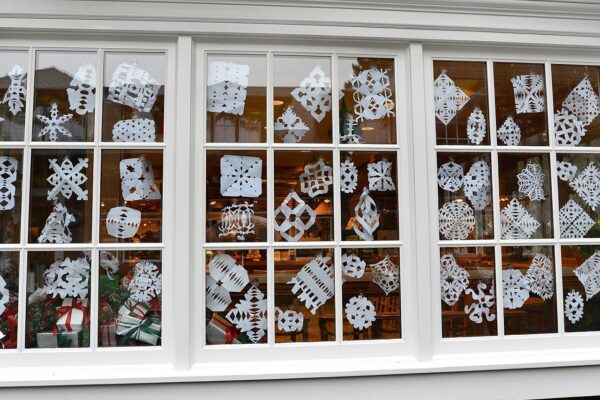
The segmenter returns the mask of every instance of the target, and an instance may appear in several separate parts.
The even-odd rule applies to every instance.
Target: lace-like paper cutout
[[[552,260],[543,254],[537,253],[533,258],[525,276],[529,282],[529,288],[530,292],[536,294],[545,300],[551,299],[554,295],[554,286],[553,265]]]
[[[10,296],[9,290],[8,290],[6,282],[2,276],[0,276],[0,316],[3,316],[2,315],[6,309],[6,304],[9,302]]]
[[[586,130],[582,121],[579,120],[576,115],[569,113],[566,109],[562,109],[555,112],[554,117],[555,136],[556,144],[559,146],[574,146],[579,144],[586,133]]]
[[[440,259],[440,274],[441,296],[441,300],[445,302],[448,306],[453,306],[458,301],[460,296],[468,287],[470,274],[463,268],[459,265],[452,254],[444,254]]]
[[[464,171],[462,166],[452,161],[446,163],[439,167],[438,172],[438,183],[439,187],[446,191],[455,192],[461,188],[463,184],[463,177]]]
[[[579,195],[582,200],[595,211],[600,203],[600,172],[593,162],[590,162],[585,169],[569,182],[569,186]]]
[[[288,333],[295,332],[301,332],[303,328],[304,319],[304,315],[300,312],[295,311],[290,309],[283,311],[277,307],[275,307],[275,318],[277,322],[277,329]]]
[[[147,261],[140,261],[134,266],[133,277],[129,282],[128,287],[130,294],[130,298],[136,301],[143,302],[148,302],[162,293],[162,275],[156,265]]]
[[[477,145],[481,144],[485,138],[486,134],[486,120],[484,115],[482,111],[479,107],[475,107],[469,116],[467,122],[467,136],[470,142]]]
[[[369,163],[367,167],[368,171],[369,191],[395,191],[395,185],[393,181],[392,174],[392,163],[384,159],[384,160],[373,163]]]
[[[595,225],[595,221],[586,213],[584,209],[580,206],[571,198],[559,211],[560,232],[561,238],[581,238],[585,237],[591,228]]]
[[[252,157],[232,155],[224,155],[220,161],[220,169],[221,173],[220,186],[220,192],[222,196],[229,197],[247,197],[254,198],[259,197],[262,193],[262,159],[258,157]]]
[[[358,171],[354,163],[349,158],[340,164],[340,190],[345,193],[352,193],[356,190],[358,183]]]
[[[557,175],[561,180],[569,182],[574,178],[577,172],[577,166],[567,161],[557,161]]]
[[[600,291],[600,250],[596,250],[593,254],[582,263],[579,267],[575,268],[574,273],[585,289],[586,295],[586,299],[588,301]]]
[[[520,204],[518,200],[513,198],[507,206],[501,210],[501,235],[502,239],[527,239],[531,237],[536,230],[540,227],[540,223]]]
[[[72,242],[72,237],[68,226],[75,222],[76,222],[75,218],[62,203],[55,203],[52,211],[46,220],[45,225],[38,239],[38,243],[54,243],[63,244]]]
[[[127,207],[114,207],[109,210],[106,219],[106,223],[107,233],[112,236],[118,238],[122,238],[124,239],[133,237],[138,231],[141,221],[141,211]]]
[[[155,129],[155,123],[153,120],[146,118],[137,118],[135,119],[130,119],[118,121],[113,127],[112,134],[112,138],[114,142],[133,142],[137,143],[146,142],[156,142]]]
[[[323,159],[319,159],[319,161],[313,164],[308,164],[304,166],[304,173],[299,175],[300,187],[301,191],[307,194],[312,198],[318,195],[328,193],[329,186],[333,185],[333,170],[330,166],[326,165]]]
[[[66,89],[70,106],[69,108],[80,115],[84,115],[89,112],[93,112],[95,107],[96,81],[96,68],[92,64],[86,63],[79,67],[70,83],[71,88]]]
[[[146,199],[153,200],[161,199],[161,194],[154,180],[153,167],[151,162],[143,157],[124,159],[120,161],[120,172],[122,196],[125,201],[134,201]]]
[[[471,99],[465,94],[463,90],[456,86],[454,81],[443,71],[436,79],[434,83],[434,90],[435,112],[436,117],[446,126],[469,101]]]
[[[354,118],[352,114],[345,114],[343,124],[341,124],[340,143],[345,144],[357,144],[362,142],[362,132],[360,128]]]
[[[473,164],[463,179],[463,184],[465,196],[470,200],[476,210],[482,210],[491,203],[490,188],[490,168],[486,161],[481,160],[474,163]]]
[[[292,90],[291,94],[319,123],[323,120],[327,112],[331,111],[331,79],[327,77],[325,73],[320,66],[316,66],[307,77],[300,83],[299,87]]]
[[[249,277],[247,271],[241,266],[236,263],[234,258],[227,254],[215,254],[208,265],[210,275],[216,282],[220,286],[230,292],[240,292],[249,282]]]
[[[0,156],[0,211],[9,210],[13,209],[15,205],[16,188],[14,184],[17,179],[18,160],[14,158],[6,156]]]
[[[510,268],[502,271],[503,291],[503,300],[504,308],[513,309],[520,309],[529,298],[529,281],[519,270]]]
[[[357,116],[357,121],[368,120],[375,120],[394,115],[394,103],[392,99],[393,95],[388,76],[386,70],[382,70],[375,68],[371,68],[367,70],[361,71],[358,75],[352,74],[351,79],[353,90],[353,98],[355,102],[354,108],[354,112]]]
[[[8,75],[11,81],[9,86],[3,97],[2,104],[7,104],[11,113],[14,115],[18,114],[24,106],[27,90],[25,86],[26,78],[26,72],[19,64],[15,63]]]
[[[124,105],[129,106],[141,112],[150,112],[157,98],[161,84],[157,81],[146,71],[136,66],[135,64],[122,63],[118,65],[113,74],[108,90],[107,100]]]
[[[356,329],[361,331],[370,327],[376,319],[376,312],[375,307],[372,302],[362,295],[351,297],[345,307],[345,312],[348,322]]]
[[[90,273],[90,265],[86,258],[79,258],[72,260],[68,257],[63,260],[55,261],[44,273],[45,284],[42,290],[48,295],[64,299],[68,297],[75,298],[86,298],[88,294]]]
[[[511,82],[513,86],[515,103],[515,107],[517,114],[530,113],[544,112],[545,108],[544,81],[544,76],[539,74],[531,74],[527,75],[518,75],[512,78]]]
[[[293,112],[292,108],[288,106],[284,113],[277,119],[274,125],[274,132],[279,136],[284,143],[299,143],[307,132],[310,130],[306,124]]]
[[[584,311],[584,302],[583,298],[579,292],[573,289],[567,294],[565,299],[564,306],[564,311],[565,315],[571,324],[575,324],[583,317]]]
[[[246,236],[254,234],[255,223],[254,220],[254,204],[233,204],[224,207],[221,211],[221,216],[218,227],[219,231],[219,237],[233,236],[239,240],[245,240]]]
[[[400,283],[400,278],[399,267],[391,261],[387,255],[386,255],[384,259],[374,264],[370,265],[372,272],[372,282],[376,284],[385,292],[386,296],[399,289]]]
[[[370,197],[367,188],[363,188],[363,191],[360,197],[359,201],[355,207],[355,218],[353,228],[356,234],[361,238],[368,241],[374,240],[373,234],[379,225],[379,217],[375,201]]]
[[[544,200],[545,198],[544,185],[545,175],[541,166],[536,163],[530,163],[517,175],[519,191],[530,198],[532,200]]]
[[[453,240],[461,240],[466,239],[473,230],[475,226],[475,219],[473,210],[469,205],[464,202],[453,201],[444,204],[438,213],[439,228],[440,232],[446,239]]]
[[[112,253],[103,250],[99,252],[100,260],[100,266],[106,271],[107,277],[111,280],[113,280],[113,274],[119,271],[120,264],[119,260]]]
[[[237,303],[235,307],[227,313],[226,318],[242,332],[246,333],[249,339],[254,343],[258,343],[266,333],[267,325],[267,301],[262,291],[253,284],[244,296],[244,299]]]
[[[214,61],[209,63],[207,83],[207,110],[210,112],[223,112],[238,115],[244,115],[245,102],[247,94],[248,78],[250,70],[249,65],[239,64],[221,61]]]
[[[342,273],[346,276],[356,278],[360,278],[364,275],[366,264],[361,258],[353,254],[349,255],[345,253],[341,256]]]
[[[469,305],[464,307],[464,312],[469,315],[469,319],[475,323],[480,324],[483,322],[483,316],[489,322],[495,321],[496,315],[491,312],[491,308],[495,305],[495,296],[493,288],[490,289],[489,294],[485,292],[487,285],[480,281],[477,285],[477,292],[470,288],[466,289],[465,295],[471,295],[473,302]]]
[[[328,300],[334,296],[334,273],[333,266],[329,264],[330,257],[318,256],[305,265],[288,284],[294,284],[291,290],[314,316],[317,310]]]
[[[576,116],[586,126],[590,124],[600,113],[600,100],[598,96],[595,92],[588,77],[585,77],[570,93],[565,99],[562,104],[563,107],[567,109]]]
[[[274,212],[274,229],[279,232],[282,238],[288,241],[298,241],[304,234],[316,221],[316,215],[312,208],[305,203],[298,195],[295,191],[291,191],[280,205]],[[284,218],[281,222],[277,221],[280,215]],[[295,232],[294,237],[290,234]]]
[[[77,200],[88,200],[88,190],[81,187],[87,180],[87,175],[82,172],[84,168],[88,169],[88,158],[78,158],[78,162],[74,165],[68,157],[65,157],[59,166],[56,159],[49,159],[49,166],[54,173],[46,179],[53,187],[47,194],[47,201],[58,200],[59,192],[66,199],[70,199],[74,193],[76,196]]]
[[[41,115],[36,115],[36,118],[46,126],[38,133],[38,137],[47,136],[50,141],[55,142],[60,134],[65,136],[72,137],[71,133],[68,129],[63,126],[64,124],[72,119],[73,115],[71,114],[66,114],[59,117],[59,113],[58,108],[56,103],[51,103],[50,117],[45,116]]]
[[[519,145],[521,138],[521,129],[514,120],[512,116],[508,116],[499,129],[498,128],[497,134],[498,138],[507,146],[515,146]]]

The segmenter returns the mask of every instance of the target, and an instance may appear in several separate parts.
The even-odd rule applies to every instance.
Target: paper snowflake
[[[26,72],[19,64],[15,63],[8,75],[11,81],[9,86],[3,97],[2,104],[7,104],[11,113],[15,115],[23,109],[27,91],[25,84],[26,80],[25,76]]]
[[[527,239],[531,237],[536,230],[540,227],[540,223],[520,204],[518,200],[513,198],[507,206],[501,210],[501,235],[502,239]]]
[[[518,75],[512,78],[511,82],[513,86],[516,112],[518,114],[543,112],[545,108],[544,81],[544,76],[539,74],[532,74],[528,75]]]
[[[6,303],[7,305],[10,299],[10,295],[6,282],[2,276],[0,276],[0,316],[3,316],[2,315],[6,309]]]
[[[0,156],[0,211],[9,210],[13,209],[15,205],[16,188],[14,183],[17,179],[18,160],[12,157],[4,156]]]
[[[554,294],[554,282],[553,265],[552,260],[543,254],[537,253],[533,258],[525,276],[529,282],[529,288],[530,292],[536,294],[546,301],[552,298]]]
[[[214,61],[209,63],[208,69],[207,88],[207,111],[216,113],[223,112],[238,115],[244,115],[245,102],[247,94],[248,78],[250,70],[249,65],[239,64],[221,61]]]
[[[140,261],[136,263],[133,272],[133,276],[128,285],[128,289],[130,293],[130,298],[136,301],[143,302],[148,302],[162,293],[162,275],[156,265],[147,261]]]
[[[280,205],[274,212],[274,229],[280,233],[281,237],[288,241],[298,241],[304,234],[316,221],[316,215],[312,208],[305,203],[298,195],[295,191],[291,191]],[[280,215],[284,218],[280,222]],[[292,236],[293,231],[296,233]]]
[[[300,312],[295,311],[290,309],[283,311],[277,307],[275,307],[275,318],[277,322],[277,329],[288,333],[295,332],[301,332],[303,328],[304,320],[304,315]]]
[[[468,287],[470,274],[463,268],[459,265],[452,254],[444,254],[440,259],[440,273],[441,299],[449,306],[453,306],[458,301],[460,296]]]
[[[595,211],[600,202],[600,172],[593,162],[590,162],[585,169],[569,182],[570,187],[580,196],[583,201]]]
[[[570,113],[565,109],[557,111],[554,115],[554,122],[555,138],[557,146],[574,146],[579,144],[586,133],[586,130],[582,121],[579,120],[576,115]]]
[[[60,244],[71,243],[72,239],[71,233],[68,227],[76,221],[74,217],[62,203],[55,203],[52,211],[46,220],[45,225],[38,239],[38,243],[56,243]]]
[[[358,182],[358,171],[355,165],[350,158],[340,164],[340,190],[345,193],[353,193],[356,189]]]
[[[522,307],[525,302],[529,299],[529,281],[519,270],[510,268],[502,271],[503,291],[503,300],[504,308],[513,309],[518,309]]]
[[[439,228],[440,232],[446,239],[453,240],[461,240],[466,239],[473,230],[475,226],[475,219],[473,210],[466,202],[453,201],[444,204],[438,213]]]
[[[574,178],[577,172],[577,166],[567,161],[557,161],[557,175],[561,180],[569,182]]]
[[[376,319],[376,312],[375,307],[372,302],[362,295],[351,297],[345,307],[345,312],[347,320],[354,328],[354,329],[361,330],[369,328]]]
[[[80,115],[84,115],[89,112],[93,112],[95,107],[96,81],[96,68],[92,64],[86,63],[79,67],[70,83],[71,88],[66,89],[70,106],[69,108]]]
[[[86,174],[81,171],[88,168],[88,158],[78,158],[78,162],[75,166],[68,157],[65,157],[59,166],[56,159],[49,159],[49,166],[54,173],[46,179],[53,187],[47,194],[47,201],[58,200],[59,192],[66,199],[70,199],[74,193],[76,196],[77,200],[88,200],[88,190],[81,187],[88,179]]]
[[[463,184],[463,176],[464,172],[462,166],[452,161],[450,161],[440,166],[438,170],[437,178],[439,187],[446,191],[455,192],[461,188]]]
[[[229,197],[249,197],[254,198],[259,197],[262,193],[262,159],[258,157],[252,157],[232,155],[224,155],[220,160],[220,169],[221,173],[220,186],[220,192],[222,196]]]
[[[471,99],[465,94],[463,90],[456,86],[454,81],[444,72],[443,72],[435,79],[434,86],[435,116],[446,126],[469,101]]]
[[[129,106],[141,112],[150,112],[158,96],[161,84],[157,81],[146,71],[136,66],[135,64],[121,63],[114,71],[108,90],[107,100],[124,105]]]
[[[122,238],[124,239],[133,237],[138,231],[141,221],[141,211],[128,207],[115,207],[110,209],[106,218],[106,223],[107,233],[112,236],[118,238]]]
[[[319,122],[323,120],[327,112],[331,111],[331,79],[327,77],[325,73],[320,66],[316,66],[307,77],[300,83],[299,87],[292,90],[291,95]]]
[[[112,275],[119,271],[120,264],[119,259],[110,252],[103,250],[99,252],[99,259],[100,259],[99,263],[101,268],[105,270],[108,278],[112,280],[113,279]]]
[[[43,289],[46,295],[50,295],[64,299],[68,297],[75,298],[86,298],[88,294],[90,273],[90,265],[86,258],[79,258],[72,260],[68,257],[63,260],[55,261],[44,273],[44,277],[45,283]]]
[[[112,138],[114,142],[133,142],[137,143],[148,142],[156,142],[155,129],[155,123],[153,120],[146,118],[137,118],[135,119],[128,119],[119,121],[113,126],[112,133]]]
[[[223,287],[219,285],[217,281],[213,278],[211,276],[207,276],[205,280],[206,296],[205,307],[214,312],[222,312],[226,310],[232,300],[229,291]]]
[[[532,200],[544,200],[545,198],[544,185],[545,175],[540,165],[536,163],[530,163],[517,175],[519,191],[530,198]]]
[[[384,160],[373,163],[369,163],[367,167],[368,172],[369,191],[395,191],[395,185],[392,176],[392,167],[393,163],[383,159]]]
[[[571,324],[575,324],[583,317],[584,311],[584,301],[580,293],[574,289],[569,292],[565,298],[564,307],[564,311],[565,315]]]
[[[560,234],[561,238],[583,238],[595,224],[595,221],[586,213],[584,209],[580,206],[571,198],[559,211]]]
[[[394,115],[394,103],[392,99],[393,95],[387,71],[375,68],[362,71],[358,75],[352,74],[350,80],[353,88],[354,112],[357,116],[357,121],[368,120],[375,120]]]
[[[246,333],[249,339],[254,343],[258,343],[266,333],[267,325],[267,301],[262,291],[257,286],[252,285],[248,291],[244,294],[244,299],[237,303],[235,307],[227,313],[226,318],[242,332]]]
[[[146,199],[153,200],[161,199],[161,194],[156,183],[155,183],[152,163],[144,157],[125,159],[121,160],[119,165],[120,167],[121,189],[124,201],[133,201]]]
[[[362,132],[352,114],[345,114],[343,123],[341,124],[340,131],[340,143],[345,144],[357,144],[361,143],[362,139]]]
[[[485,292],[487,285],[480,281],[477,285],[477,293],[471,288],[466,289],[465,295],[471,295],[473,302],[469,305],[464,307],[464,312],[469,315],[469,319],[478,324],[482,324],[484,315],[487,321],[490,322],[495,321],[496,315],[491,312],[491,308],[495,305],[495,296],[493,288],[490,289],[489,294]]]
[[[519,145],[521,138],[521,129],[514,120],[512,116],[508,116],[501,126],[497,132],[497,136],[505,145],[510,146],[515,146]]]
[[[490,169],[488,163],[484,159],[476,162],[472,165],[467,173],[463,178],[463,189],[466,196],[477,210],[482,210],[491,203],[490,188]]]
[[[600,112],[600,100],[598,96],[595,92],[589,79],[586,76],[570,93],[565,99],[562,104],[563,107],[567,109],[576,116],[586,126],[592,122]]]
[[[240,292],[249,282],[249,277],[247,272],[244,268],[236,263],[234,258],[227,254],[215,254],[208,265],[210,275],[216,282],[220,286],[231,292]]]
[[[296,143],[300,142],[306,133],[310,130],[306,124],[293,112],[292,108],[288,106],[284,113],[275,121],[274,127],[274,131],[281,139],[285,143]]]
[[[475,107],[469,116],[467,122],[467,136],[470,142],[477,145],[481,144],[485,138],[486,134],[486,120],[484,115],[482,111],[479,107]]]
[[[597,250],[579,266],[573,272],[585,288],[586,296],[586,300],[590,300],[594,296],[600,291],[600,250]]]
[[[221,211],[221,217],[218,226],[219,232],[219,237],[233,236],[239,240],[245,240],[246,236],[254,234],[255,223],[254,220],[254,204],[233,204],[224,207]]]
[[[313,164],[308,164],[304,166],[304,173],[299,175],[300,187],[301,191],[307,194],[312,198],[321,194],[327,194],[330,186],[333,184],[333,170],[330,166],[326,165],[323,159],[319,159],[319,161]]]
[[[356,278],[360,278],[364,275],[366,264],[361,258],[353,254],[349,255],[345,253],[341,256],[342,273],[346,276]]]
[[[379,217],[375,201],[370,197],[367,188],[363,188],[363,191],[357,204],[354,209],[355,213],[355,218],[353,228],[356,234],[361,238],[368,241],[374,240],[373,234],[379,225]]]
[[[51,103],[50,117],[45,116],[41,115],[37,115],[36,118],[46,126],[38,133],[38,137],[47,136],[50,141],[55,142],[58,138],[59,134],[65,136],[72,137],[71,133],[68,129],[63,126],[64,124],[72,119],[73,115],[71,114],[66,114],[59,117],[59,113],[58,108],[56,103]]]
[[[314,316],[317,310],[328,300],[334,297],[334,273],[333,266],[329,263],[330,257],[317,256],[301,268],[295,277],[291,279],[288,283],[294,285],[291,290]]]
[[[384,259],[374,264],[370,265],[372,272],[372,282],[376,283],[385,293],[387,297],[391,293],[399,289],[400,283],[400,276],[399,267],[391,261],[387,255],[386,255]]]

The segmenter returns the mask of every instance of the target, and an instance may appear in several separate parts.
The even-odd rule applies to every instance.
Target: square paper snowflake
[[[96,71],[94,65],[85,62],[83,65],[79,67],[70,83],[71,87],[67,89],[70,109],[75,111],[77,114],[84,115],[89,112],[93,112],[95,107],[96,81]]]
[[[156,142],[155,129],[155,123],[153,120],[146,118],[136,118],[134,119],[128,119],[119,121],[113,126],[112,133],[112,138],[114,142]]]
[[[79,158],[78,162],[75,166],[68,157],[65,157],[59,166],[56,159],[48,159],[50,167],[54,173],[47,178],[48,183],[55,187],[47,193],[47,201],[58,200],[58,194],[62,194],[65,199],[70,199],[73,194],[77,195],[77,200],[88,200],[88,190],[81,187],[88,179],[86,175],[82,171],[88,167],[88,158]]]
[[[120,160],[120,172],[122,195],[124,200],[129,201],[133,201],[147,199],[153,199],[151,200],[161,199],[161,194],[154,179],[153,168],[151,162],[143,157]]]
[[[227,314],[227,319],[233,324],[242,332],[246,333],[249,339],[254,343],[258,343],[266,333],[267,325],[267,301],[264,295],[257,286],[253,286],[247,291],[242,300],[231,310]]]
[[[565,99],[562,104],[563,107],[567,109],[576,116],[586,126],[590,124],[600,113],[600,100],[598,96],[595,92],[589,79],[586,76],[570,93]]]
[[[353,96],[355,103],[354,108],[354,112],[357,116],[357,121],[366,120],[375,120],[394,115],[394,103],[392,99],[393,95],[387,71],[374,68],[362,71],[358,75],[352,74],[351,79],[353,90]]]
[[[221,158],[220,163],[221,178],[220,181],[220,192],[222,196],[229,197],[248,197],[255,198],[260,196],[262,192],[262,159],[258,157],[254,157],[231,155],[226,155]]]
[[[469,101],[471,99],[465,94],[463,90],[456,86],[455,82],[443,71],[436,79],[434,83],[435,116],[446,126]]]
[[[586,294],[586,300],[590,299],[600,291],[600,250],[597,250],[578,267],[574,271],[575,274],[584,287]]]
[[[307,77],[300,83],[299,87],[294,89],[291,93],[295,100],[299,102],[318,122],[322,121],[325,117],[326,113],[331,110],[331,80],[325,73],[320,66],[316,66]]]
[[[517,114],[530,113],[544,112],[545,108],[544,79],[544,75],[534,74],[528,75],[517,75],[511,79],[514,91],[515,105]]]
[[[369,163],[367,167],[368,171],[369,191],[395,191],[395,185],[392,176],[392,163],[385,160],[373,163]]]
[[[595,225],[595,221],[586,213],[584,209],[580,206],[571,198],[559,211],[560,232],[561,238],[581,238],[585,237],[589,230]]]
[[[322,159],[314,164],[307,164],[304,168],[304,173],[299,175],[300,185],[301,191],[308,194],[312,198],[318,195],[328,193],[329,186],[333,185],[333,170],[330,166],[326,165]]]
[[[161,84],[157,81],[146,71],[136,66],[135,64],[121,63],[114,71],[109,87],[107,100],[124,105],[129,106],[141,112],[150,112],[158,96]]]
[[[507,206],[501,210],[501,235],[502,239],[527,239],[531,237],[540,226],[540,223],[517,201],[519,200],[513,198]]]
[[[309,130],[308,126],[294,112],[291,107],[287,107],[284,113],[275,121],[274,128],[274,133],[280,137],[284,143],[296,143],[300,142],[304,136]]]
[[[305,265],[288,284],[294,284],[291,290],[306,307],[314,316],[319,307],[334,296],[334,274],[333,267],[330,263],[330,257],[326,257],[318,256]]]
[[[570,187],[581,197],[581,199],[595,211],[600,203],[600,172],[593,162],[590,162],[585,169],[569,182]]]
[[[250,69],[248,65],[238,64],[221,61],[214,61],[209,63],[207,83],[207,110],[210,112],[223,112],[238,115],[243,115],[245,106],[245,101],[247,93],[248,79]]]

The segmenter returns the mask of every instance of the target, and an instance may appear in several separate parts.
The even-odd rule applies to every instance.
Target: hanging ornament
[[[222,196],[229,197],[249,197],[254,198],[259,197],[262,193],[262,159],[258,157],[254,157],[231,155],[224,155],[220,160],[220,170],[221,174],[220,183],[220,192]]]
[[[514,120],[512,116],[508,116],[501,126],[497,132],[497,136],[505,145],[510,146],[515,146],[519,145],[521,138],[521,129]]]
[[[355,218],[353,226],[354,231],[361,239],[369,241],[375,240],[373,234],[379,225],[379,217],[375,201],[369,196],[369,192],[366,187],[363,187],[363,191],[357,204],[354,209],[355,213]]]
[[[117,257],[116,257],[110,252],[103,250],[99,252],[100,263],[100,267],[106,271],[107,277],[111,280],[113,280],[113,274],[117,273],[120,267],[120,263]]]
[[[600,291],[600,250],[596,250],[595,252],[573,271],[574,273],[585,288],[586,298],[588,301]]]
[[[274,230],[280,233],[281,237],[288,241],[294,242],[299,240],[304,234],[316,221],[316,213],[298,196],[296,192],[292,189],[274,213]],[[283,221],[279,224],[278,219],[280,214],[284,217]],[[290,233],[292,230],[296,232],[293,237]],[[293,205],[295,202],[296,206]]]
[[[434,86],[435,116],[446,126],[469,101],[471,99],[465,94],[463,90],[456,86],[454,81],[444,72],[443,72],[435,79]]]
[[[21,111],[24,106],[27,90],[25,86],[26,78],[25,79],[26,72],[19,64],[15,63],[8,75],[11,81],[9,86],[3,97],[2,104],[7,104],[11,113],[15,115]]]
[[[360,278],[364,275],[366,263],[356,255],[353,254],[349,255],[345,253],[341,256],[342,273],[346,276],[356,278]]]
[[[525,302],[529,299],[529,281],[520,271],[509,266],[509,269],[502,271],[503,291],[503,298],[504,308],[513,309],[518,309],[522,307]]]
[[[115,207],[110,209],[106,217],[106,223],[107,233],[113,237],[125,239],[133,237],[138,231],[141,221],[141,211],[128,207],[121,206],[123,207]]]
[[[154,120],[146,118],[135,118],[131,119],[121,120],[115,123],[112,130],[112,138],[114,142],[132,142],[136,143],[149,142],[156,142],[155,129],[155,124]]]
[[[242,332],[246,333],[249,339],[254,343],[258,343],[266,333],[267,325],[267,301],[264,294],[257,286],[253,284],[244,296],[244,300],[240,300],[233,309],[227,313],[226,318]]]
[[[274,125],[274,131],[281,139],[285,143],[299,143],[307,132],[310,130],[306,124],[293,112],[292,108],[288,106],[284,113],[277,119]]]
[[[317,310],[328,300],[334,297],[334,273],[333,266],[329,264],[330,258],[319,255],[302,267],[295,277],[290,280],[287,284],[294,284],[291,290],[314,316]]]
[[[313,164],[308,164],[304,166],[304,173],[299,175],[300,187],[301,191],[307,194],[312,198],[318,195],[328,193],[329,186],[333,184],[333,170],[330,166],[326,165],[323,159],[319,159],[319,161]]]
[[[483,210],[491,203],[490,186],[490,169],[488,164],[485,160],[481,160],[474,163],[473,164],[463,179],[463,184],[465,196],[470,200],[476,210]]]
[[[367,167],[368,171],[369,191],[394,191],[395,187],[392,176],[391,177],[393,163],[388,161],[384,159],[381,161],[373,163],[369,163]]]
[[[488,322],[495,321],[496,315],[491,312],[491,309],[495,303],[494,298],[495,296],[493,288],[490,289],[489,294],[484,293],[487,286],[484,282],[479,282],[477,285],[477,293],[471,288],[466,289],[465,295],[471,295],[473,302],[469,305],[464,307],[464,312],[469,315],[469,319],[475,323],[480,324],[483,322],[483,315]]]
[[[511,81],[514,91],[515,106],[517,114],[530,113],[544,112],[545,108],[544,81],[544,76],[539,74],[532,74],[526,75],[518,75],[512,78]]]
[[[580,82],[563,101],[562,106],[576,116],[586,126],[592,122],[600,112],[600,100],[598,96],[595,92],[590,81],[586,75]]]
[[[73,215],[69,213],[66,207],[59,202],[55,202],[54,206],[52,211],[46,220],[45,225],[38,239],[38,243],[56,243],[60,244],[71,243],[72,239],[71,233],[68,226],[76,221]]]
[[[475,226],[475,219],[472,208],[464,202],[453,201],[444,204],[438,213],[439,228],[440,232],[446,239],[453,240],[461,240],[466,239],[473,230]]]
[[[340,164],[340,190],[345,193],[353,193],[357,187],[358,181],[358,171],[355,165],[350,158],[349,158]]]
[[[586,168],[569,182],[569,186],[579,195],[582,200],[595,211],[600,202],[600,172],[593,162],[590,162]]]
[[[331,79],[327,77],[324,71],[317,65],[305,79],[300,83],[299,87],[292,90],[291,95],[319,122],[323,120],[327,112],[331,111]]]
[[[143,156],[135,158],[124,159],[120,161],[120,172],[122,196],[125,201],[134,201],[147,199],[152,200],[156,200],[161,199],[161,194],[155,182],[152,163]]]
[[[283,331],[287,333],[296,332],[301,332],[303,328],[304,319],[304,315],[301,313],[290,309],[283,311],[277,307],[275,307],[275,319],[277,322],[277,329]]]
[[[438,183],[439,187],[446,191],[455,192],[461,188],[463,184],[463,176],[464,172],[462,166],[452,161],[446,163],[439,167],[438,172]]]
[[[469,116],[467,122],[467,136],[470,142],[474,144],[478,145],[482,143],[486,135],[486,120],[484,115],[482,111],[479,107],[475,107]]]
[[[528,163],[528,165],[517,175],[518,181],[519,192],[527,196],[532,200],[545,200],[544,183],[545,176],[541,166],[537,163]]]
[[[218,226],[219,232],[219,237],[225,237],[230,236],[234,237],[238,240],[245,240],[246,236],[254,234],[255,223],[254,220],[254,204],[233,204],[224,207],[221,211],[221,217]]]
[[[463,268],[459,265],[452,254],[444,254],[440,259],[440,273],[441,299],[449,306],[453,306],[458,301],[460,296],[468,287],[470,274]]]
[[[555,138],[557,146],[574,146],[579,144],[586,133],[586,130],[583,123],[575,115],[570,113],[564,108],[554,113],[554,122]]]
[[[348,113],[344,115],[344,120],[341,126],[340,139],[340,143],[345,144],[357,144],[361,143],[362,139],[362,131],[355,120],[352,114]]]
[[[399,267],[391,261],[387,255],[386,255],[384,259],[374,264],[370,265],[372,272],[372,282],[375,283],[385,292],[386,296],[399,289],[400,283],[400,278]]]
[[[345,307],[345,312],[347,320],[354,328],[361,331],[370,327],[376,319],[376,312],[375,307],[371,301],[361,295],[350,298]]]
[[[15,204],[16,187],[15,187],[14,183],[17,179],[18,160],[12,157],[4,156],[0,156],[0,211],[10,210],[14,208]]]
[[[77,196],[77,200],[88,200],[88,190],[81,187],[88,180],[87,175],[81,171],[88,168],[88,158],[78,158],[78,163],[74,166],[70,159],[66,156],[59,166],[56,159],[49,159],[49,166],[54,173],[46,179],[54,187],[47,194],[47,201],[58,200],[59,192],[66,199],[70,199],[73,193]]]
[[[93,112],[95,107],[96,81],[96,68],[92,64],[86,63],[79,67],[70,83],[71,88],[66,89],[70,106],[69,108],[80,115]]]
[[[543,254],[537,253],[533,258],[525,276],[529,283],[529,289],[531,293],[536,294],[546,301],[552,298],[554,294],[554,286],[553,265],[552,260]]]
[[[564,311],[565,315],[569,321],[573,324],[577,323],[583,317],[584,311],[584,301],[580,293],[576,290],[572,289],[565,298],[564,307]]]
[[[249,65],[239,64],[222,61],[211,61],[208,66],[207,89],[207,111],[218,113],[222,112],[237,115],[243,115],[247,93],[248,80],[250,69]]]
[[[569,238],[581,238],[585,237],[591,228],[595,225],[595,221],[586,213],[584,209],[580,206],[571,198],[559,211],[560,234],[562,239]]]
[[[66,114],[59,117],[58,107],[56,103],[51,103],[50,117],[45,116],[41,115],[37,115],[36,118],[41,122],[46,125],[38,134],[38,137],[47,136],[50,141],[55,142],[58,138],[59,134],[70,137],[72,137],[71,133],[68,129],[63,126],[64,124],[72,119],[73,115],[71,114]]]
[[[569,182],[574,178],[577,172],[577,166],[567,161],[557,161],[557,175],[561,180]]]
[[[357,121],[368,120],[375,120],[390,116],[394,116],[394,103],[392,99],[393,95],[388,75],[387,70],[372,68],[361,71],[358,75],[352,74],[350,80],[353,88],[354,110],[354,114],[357,115]]]
[[[154,298],[160,295],[162,291],[162,275],[156,265],[147,261],[140,261],[136,263],[133,272],[133,276],[128,285],[128,290],[130,294],[130,298],[139,302],[149,302]]]
[[[121,63],[114,71],[108,90],[107,100],[116,103],[131,107],[141,112],[150,112],[158,96],[161,84],[157,81],[146,71],[136,66],[136,64]]]
[[[501,235],[502,239],[527,239],[531,237],[536,230],[540,227],[540,223],[532,217],[526,209],[521,205],[517,199],[513,198],[507,206],[501,210]]]
[[[53,298],[58,297],[64,299],[68,297],[73,298],[85,298],[88,296],[90,272],[90,265],[86,258],[78,258],[72,261],[68,256],[63,260],[55,261],[44,273],[44,277],[45,283],[42,289],[46,295],[52,295]]]
[[[10,299],[10,294],[6,282],[2,276],[0,276],[0,316],[3,314]]]

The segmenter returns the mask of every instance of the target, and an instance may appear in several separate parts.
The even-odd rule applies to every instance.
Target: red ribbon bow
[[[74,309],[81,310],[83,314],[83,323],[88,322],[88,316],[86,310],[81,301],[73,299],[71,305],[72,306],[62,306],[58,308],[59,319],[66,314],[67,315],[65,323],[66,331],[71,332],[72,330],[71,324],[72,314]]]

